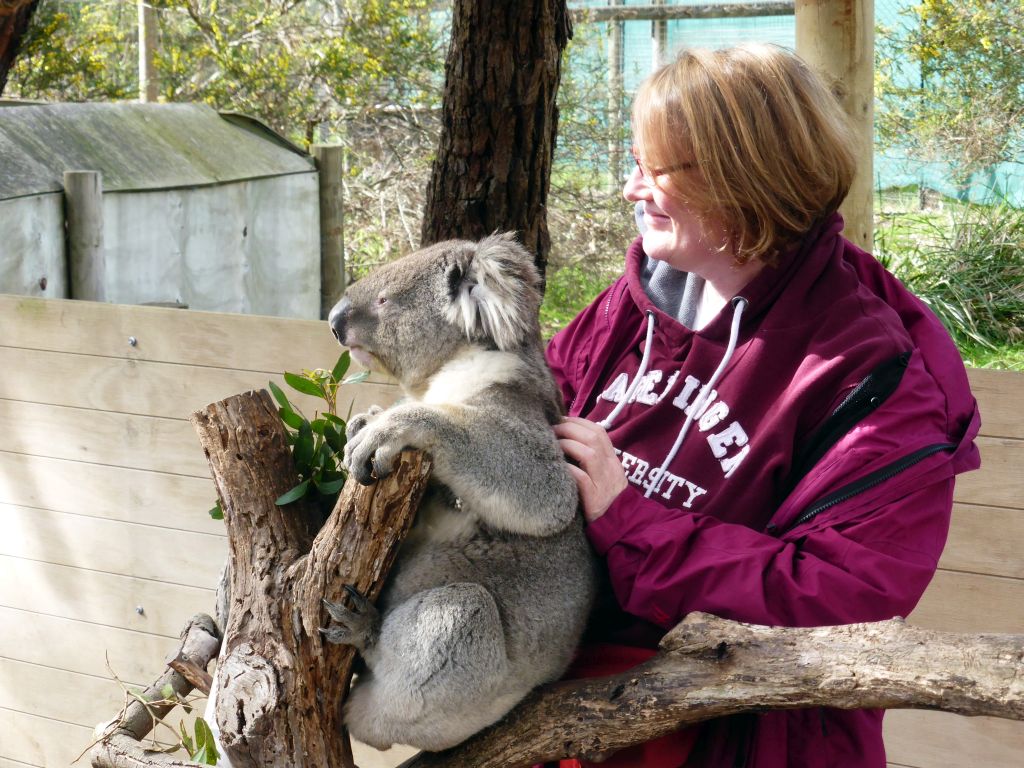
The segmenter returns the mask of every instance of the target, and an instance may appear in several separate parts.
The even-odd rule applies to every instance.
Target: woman
[[[693,610],[766,625],[810,626],[881,620],[910,613],[932,577],[948,531],[954,474],[980,465],[973,439],[980,421],[958,353],[937,319],[872,257],[841,237],[843,221],[836,211],[855,172],[851,133],[836,99],[800,59],[785,50],[761,44],[718,51],[689,50],[644,82],[632,108],[636,166],[623,191],[636,206],[642,234],[627,251],[625,274],[551,341],[547,354],[569,407],[569,417],[555,429],[578,485],[592,545],[605,560],[619,612],[602,615],[575,671],[584,676],[618,671],[651,654],[662,634]],[[885,766],[880,711],[815,709],[728,717],[619,754],[605,766],[786,766]]]

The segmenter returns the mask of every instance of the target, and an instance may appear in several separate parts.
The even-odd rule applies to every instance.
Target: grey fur
[[[352,286],[330,315],[332,330],[356,355],[398,378],[409,399],[387,409],[351,418],[345,458],[352,473],[364,484],[391,471],[396,454],[406,446],[426,450],[434,460],[431,485],[377,607],[356,598],[352,609],[336,604],[327,606],[335,623],[324,631],[327,638],[357,646],[368,667],[356,680],[346,708],[346,722],[355,738],[382,749],[398,742],[433,751],[450,747],[499,719],[535,686],[561,676],[581,635],[594,594],[597,572],[578,509],[576,488],[550,427],[562,416],[561,397],[544,360],[538,322],[541,283],[530,255],[507,234],[477,242],[451,241],[434,245],[381,268]]]

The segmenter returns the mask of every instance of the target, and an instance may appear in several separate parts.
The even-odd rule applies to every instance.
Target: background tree
[[[8,78],[8,72],[19,51],[22,39],[37,5],[37,0],[0,0],[0,94],[2,94]]]
[[[877,59],[879,108],[876,122],[879,141],[927,159],[949,160],[961,185],[975,172],[1004,161],[1016,161],[1020,156],[1024,132],[1024,4],[1018,0],[925,0],[907,11],[907,23],[895,29],[880,29]]]
[[[501,0],[455,0],[451,40],[446,66],[440,137],[427,194],[422,233],[422,245],[458,236],[475,239],[499,230],[515,230],[526,247],[532,250],[543,275],[550,246],[546,210],[558,116],[555,101],[561,75],[561,55],[573,31],[565,0],[521,0],[516,4]]]

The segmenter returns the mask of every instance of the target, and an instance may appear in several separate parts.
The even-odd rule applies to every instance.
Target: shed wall
[[[320,250],[318,184],[316,172],[272,177],[208,187],[141,192],[110,193],[104,196],[104,232],[106,259],[106,301],[124,304],[178,302],[199,310],[317,319],[320,312]]]
[[[117,711],[122,697],[104,661],[128,684],[143,685],[155,679],[182,626],[192,613],[212,611],[213,590],[226,550],[223,526],[206,515],[216,496],[201,450],[187,418],[191,411],[240,391],[280,380],[280,371],[332,365],[339,351],[324,324],[310,321],[0,296],[0,434],[0,768],[67,765],[89,743],[91,726]],[[964,632],[1024,632],[1024,477],[1023,374],[973,370],[970,377],[983,414],[982,469],[958,481],[952,531],[936,578],[910,621],[921,626]],[[886,737],[891,765],[912,768],[1015,767],[1024,751],[1024,723],[908,710],[886,715]],[[355,410],[394,400],[395,387],[377,382],[351,388]],[[356,759],[364,768],[398,765],[402,756],[382,757],[363,751]]]
[[[48,298],[67,298],[68,291],[63,224],[64,220],[63,194],[51,193],[35,196],[0,200],[0,293],[7,293]]]

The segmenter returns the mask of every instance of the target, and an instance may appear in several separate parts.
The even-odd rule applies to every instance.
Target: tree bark
[[[330,517],[318,533],[315,509],[300,502],[278,508],[274,500],[298,483],[282,423],[267,392],[241,394],[193,414],[192,419],[211,467],[226,520],[231,568],[230,612],[225,632],[225,651],[217,671],[217,718],[222,744],[234,767],[286,765],[351,768],[351,753],[341,719],[341,706],[346,693],[354,655],[353,648],[325,643],[318,629],[328,623],[320,600],[345,601],[344,585],[348,583],[375,600],[416,510],[429,472],[429,462],[418,454],[404,453],[394,474],[366,489],[350,480]]]
[[[27,30],[32,16],[38,4],[38,0],[0,0],[0,94],[2,94],[7,83],[9,72],[19,52],[21,42]]]
[[[499,723],[447,752],[419,755],[403,763],[402,768],[453,766],[461,768],[510,768],[573,756],[597,760],[618,749],[655,738],[698,722],[741,712],[826,706],[843,709],[872,708],[920,708],[1024,720],[1024,635],[956,635],[906,626],[901,619],[868,624],[796,629],[747,625],[702,614],[691,614],[662,640],[660,654],[646,663],[614,677],[552,684],[536,691]]]
[[[555,99],[561,75],[561,54],[573,32],[565,0],[456,0],[453,12],[451,45],[447,56],[441,134],[428,188],[422,235],[422,246],[450,238],[478,239],[498,231],[516,231],[521,242],[534,252],[542,276],[551,244],[545,216],[558,114]]]

